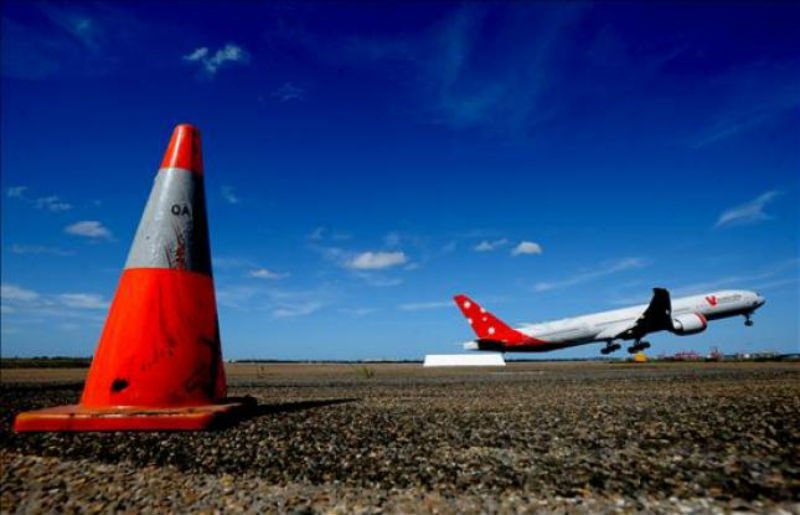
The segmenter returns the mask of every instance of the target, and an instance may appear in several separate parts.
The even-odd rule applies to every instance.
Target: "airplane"
[[[600,353],[607,355],[620,349],[624,340],[633,340],[633,344],[626,350],[633,354],[650,347],[650,343],[642,339],[648,334],[665,330],[681,336],[696,334],[705,330],[709,321],[741,315],[745,317],[745,326],[753,326],[752,314],[765,303],[765,298],[755,292],[743,290],[728,290],[679,298],[672,301],[668,289],[654,287],[652,299],[648,305],[641,305],[555,321],[529,324],[514,329],[465,295],[456,295],[453,299],[476,333],[477,339],[464,343],[464,350],[511,352],[543,352],[586,344],[602,342],[606,344]]]

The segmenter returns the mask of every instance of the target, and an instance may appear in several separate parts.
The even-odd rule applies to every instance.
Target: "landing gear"
[[[601,354],[606,355],[607,355],[620,349],[621,345],[617,343],[610,343],[610,342],[602,349],[601,350]]]
[[[645,350],[651,346],[649,342],[637,340],[636,343],[627,349],[630,354],[634,354],[641,351]]]
[[[752,319],[751,320],[752,313],[748,313],[744,315],[746,320],[745,321],[745,326],[749,327],[753,326],[754,323]]]

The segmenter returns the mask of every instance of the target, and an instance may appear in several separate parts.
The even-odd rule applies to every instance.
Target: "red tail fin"
[[[528,336],[510,327],[505,323],[494,315],[483,308],[465,295],[455,295],[454,300],[463,314],[480,340],[489,340],[512,345],[526,343],[532,339]]]

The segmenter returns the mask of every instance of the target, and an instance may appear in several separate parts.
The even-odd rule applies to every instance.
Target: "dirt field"
[[[413,513],[654,512],[673,513],[739,511],[800,514],[800,364],[715,363],[626,365],[602,363],[517,363],[501,369],[422,369],[420,365],[230,365],[228,371],[231,396],[252,395],[261,403],[257,413],[232,428],[210,433],[92,434],[12,434],[8,428],[16,411],[77,401],[86,369],[36,370],[2,370],[0,437],[0,512],[7,513],[82,512],[182,512]]]

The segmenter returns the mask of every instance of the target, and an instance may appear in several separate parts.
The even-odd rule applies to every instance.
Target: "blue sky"
[[[714,323],[705,334],[683,338],[664,333],[651,337],[655,354],[718,347],[725,352],[768,350],[798,352],[798,190],[800,109],[800,7],[793,3],[523,3],[503,4],[415,3],[388,5],[333,3],[64,3],[4,2],[2,12],[2,355],[91,355],[172,126],[187,121],[202,129],[213,258],[225,358],[418,358],[427,353],[454,352],[473,335],[449,298],[466,292],[511,323],[540,321],[646,302],[653,286],[666,286],[678,295],[722,288],[759,289],[769,300],[749,329],[738,318]],[[552,357],[596,356],[599,345],[548,354]]]

